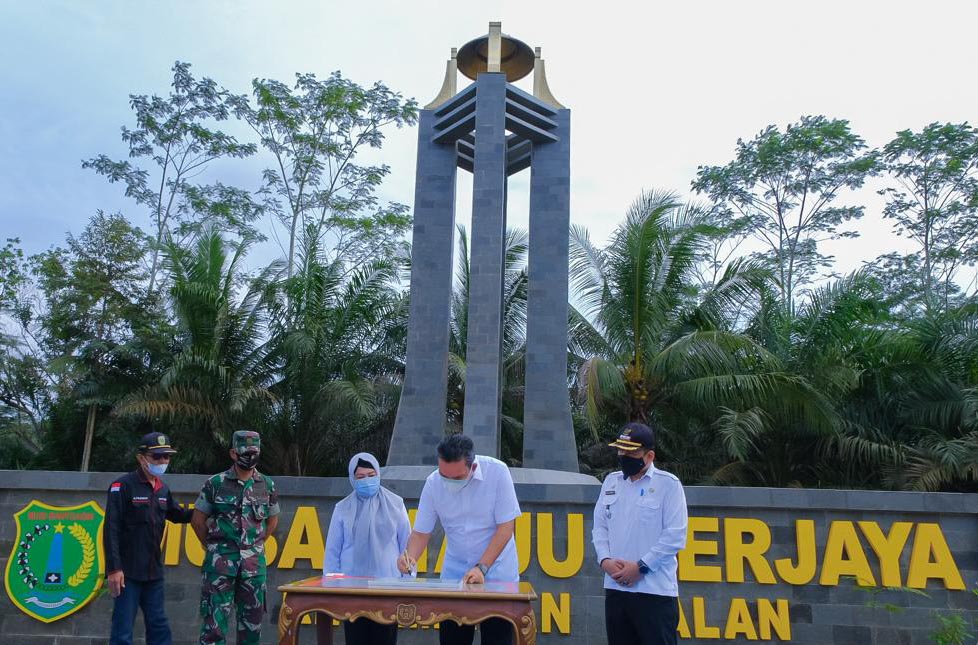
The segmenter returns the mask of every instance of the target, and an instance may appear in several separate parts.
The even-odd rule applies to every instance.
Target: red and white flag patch
[[[110,488],[110,492],[119,492],[121,489],[121,482],[113,482]]]

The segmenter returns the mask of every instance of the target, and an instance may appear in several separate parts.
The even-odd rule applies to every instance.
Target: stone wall
[[[692,541],[681,559],[681,603],[688,642],[766,640],[800,643],[926,643],[938,624],[936,614],[960,614],[971,627],[978,616],[978,602],[970,590],[978,585],[978,502],[973,495],[687,487]],[[570,645],[604,643],[602,583],[590,543],[592,505],[599,489],[592,479],[581,475],[517,469],[513,471],[524,514],[517,525],[524,579],[531,581],[542,599],[537,604],[540,643]],[[276,478],[284,509],[270,575],[269,613],[262,643],[275,643],[279,598],[275,585],[316,574],[332,506],[350,491],[346,478],[280,478]],[[108,473],[83,473],[0,471],[0,567],[5,568],[15,539],[13,515],[33,499],[66,507],[94,500],[104,507],[106,488],[114,476]],[[46,625],[22,613],[4,593],[0,602],[0,643],[84,645],[107,642],[111,601],[105,593],[72,616]],[[197,546],[182,531],[177,540],[167,537],[167,607],[177,644],[194,643],[198,627],[199,572],[191,562]],[[406,498],[408,509],[415,508],[424,469],[399,468],[385,476],[385,484]],[[204,476],[174,475],[166,477],[178,502],[192,503]],[[436,643],[431,630],[402,630],[400,643]],[[441,537],[433,537],[427,576],[431,574]],[[859,589],[854,576],[878,587]],[[301,642],[313,643],[311,626]],[[907,589],[881,591],[883,585]]]

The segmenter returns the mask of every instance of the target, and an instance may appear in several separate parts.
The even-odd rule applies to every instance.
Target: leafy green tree
[[[887,308],[879,296],[878,286],[864,274],[858,273],[812,290],[808,300],[791,315],[777,293],[765,293],[745,332],[779,359],[787,371],[805,380],[835,411],[837,416],[829,432],[818,433],[806,432],[765,438],[763,453],[770,461],[759,459],[749,467],[753,474],[781,470],[783,481],[806,486],[866,486],[870,481],[879,482],[881,470],[893,457],[884,436],[887,430],[868,418],[859,419],[853,413],[870,411],[852,403],[872,392],[869,369],[875,367],[876,353],[889,342],[884,331],[889,320]],[[728,482],[753,483],[759,479],[733,466],[726,474]]]
[[[918,249],[904,260],[898,256],[890,257],[890,263],[902,261],[918,269],[910,272],[910,288],[903,292],[909,306],[916,301],[921,301],[925,312],[947,311],[958,289],[955,278],[960,268],[978,263],[978,131],[968,124],[932,123],[918,132],[903,130],[881,150],[884,167],[894,184],[880,191],[887,199],[884,216],[894,221],[898,233],[914,242]],[[914,289],[920,293],[919,299],[912,296]]]
[[[158,380],[153,381],[121,400],[114,410],[118,415],[141,418],[156,424],[169,421],[176,440],[189,449],[181,458],[185,467],[205,472],[225,463],[230,434],[244,427],[252,427],[273,398],[268,388],[274,379],[275,367],[269,360],[265,325],[267,313],[262,305],[264,279],[245,281],[240,268],[250,241],[226,242],[217,229],[203,231],[192,248],[185,248],[171,239],[164,243],[165,263],[169,284],[169,302],[176,320],[178,346],[171,362]],[[264,273],[274,272],[274,266]]]
[[[412,100],[407,101],[381,83],[365,88],[343,77],[337,72],[322,81],[313,74],[297,74],[294,88],[275,80],[257,79],[253,82],[254,106],[244,97],[234,98],[235,113],[249,124],[259,137],[262,145],[273,157],[274,164],[263,172],[263,193],[266,206],[286,229],[288,245],[284,250],[288,277],[292,275],[301,260],[297,254],[307,246],[304,235],[315,245],[322,243],[351,267],[357,267],[377,257],[391,255],[410,223],[406,206],[394,203],[382,205],[375,191],[390,170],[386,164],[368,165],[357,163],[357,156],[365,150],[383,146],[385,127],[412,125],[417,118],[417,104]]]
[[[719,205],[728,206],[750,223],[745,230],[765,248],[761,255],[776,276],[782,298],[793,311],[800,289],[811,282],[820,270],[830,265],[833,259],[818,250],[818,242],[859,235],[855,231],[843,230],[842,225],[863,215],[862,206],[841,206],[834,204],[843,190],[859,188],[867,177],[875,172],[877,162],[875,153],[866,151],[865,141],[851,132],[848,121],[815,116],[805,116],[782,132],[772,124],[750,141],[738,140],[735,159],[724,166],[701,166],[692,185],[697,192],[704,193]]]
[[[258,236],[251,224],[261,211],[246,191],[219,183],[203,185],[192,182],[214,161],[223,158],[240,158],[255,154],[256,144],[241,143],[233,136],[213,127],[214,123],[227,120],[231,115],[231,106],[237,98],[208,78],[194,79],[188,63],[176,62],[173,67],[172,90],[168,96],[130,95],[130,104],[135,114],[135,128],[122,127],[122,138],[129,148],[129,160],[117,161],[103,154],[83,162],[83,167],[92,169],[112,183],[121,182],[126,186],[125,194],[147,209],[152,222],[154,238],[147,290],[151,294],[158,283],[159,256],[163,241],[169,236],[186,237],[198,233],[206,226],[227,230],[245,237]]]
[[[890,430],[885,436],[895,451],[884,473],[883,486],[915,490],[975,492],[978,488],[978,342],[978,315],[973,304],[938,316],[914,321],[895,337],[879,370],[880,387],[885,387],[888,407],[883,409]],[[881,407],[872,398],[859,399],[859,409]]]
[[[46,426],[45,421],[51,405],[51,389],[42,365],[37,357],[25,350],[22,344],[10,337],[0,337],[0,440],[7,440],[11,450],[16,446],[30,455],[36,454],[42,449]]]
[[[809,486],[934,490],[973,490],[978,465],[975,381],[978,338],[974,306],[964,307],[945,315],[913,320],[894,315],[873,272],[859,272],[818,288],[794,316],[788,316],[774,295],[766,299],[746,332],[779,357],[786,369],[809,382],[835,408],[838,417],[831,434],[796,436],[791,443],[765,443],[766,464],[779,464],[798,473],[797,484]],[[734,472],[736,482],[747,483],[752,480]],[[755,472],[764,465],[757,462]]]
[[[99,416],[105,417],[113,404],[151,369],[152,359],[147,354],[160,332],[158,304],[146,294],[144,261],[147,251],[141,232],[120,215],[108,215],[98,212],[78,237],[68,236],[66,248],[57,248],[32,258],[35,279],[44,299],[45,309],[34,313],[43,333],[40,343],[47,369],[55,376],[57,396],[86,409],[80,465],[82,471],[89,469]]]
[[[27,278],[23,251],[20,247],[20,240],[16,238],[7,238],[4,245],[0,250],[0,310],[11,312],[16,308],[18,295]]]
[[[46,380],[40,363],[35,354],[31,352],[29,329],[31,309],[23,294],[30,281],[30,272],[18,239],[8,239],[0,251],[0,437],[9,437],[12,443],[23,444],[33,453],[39,450],[44,417],[50,399]],[[13,333],[7,333],[8,326]]]
[[[721,278],[726,267],[737,260],[741,249],[749,233],[751,222],[749,218],[738,214],[728,207],[715,204],[711,209],[703,211],[703,226],[704,242],[697,258],[695,268],[701,288],[709,289]]]
[[[269,359],[276,367],[276,378],[269,390],[275,398],[263,423],[269,446],[264,459],[282,473],[303,475],[345,472],[347,455],[369,445],[372,451],[387,449],[398,390],[393,375],[400,371],[399,357],[386,353],[388,330],[400,322],[403,299],[394,288],[397,265],[378,258],[349,272],[341,258],[330,259],[307,240],[296,272],[290,278],[281,271],[266,287],[269,322]]]
[[[832,411],[825,401],[803,380],[785,371],[779,359],[748,337],[731,329],[731,321],[760,294],[768,279],[766,271],[743,261],[730,265],[712,288],[697,295],[695,264],[709,228],[698,209],[684,207],[670,194],[643,193],[634,203],[606,249],[594,246],[580,227],[571,231],[571,274],[581,309],[572,312],[571,345],[578,371],[575,390],[593,428],[615,427],[629,421],[654,421],[663,429],[660,445],[663,459],[694,480],[705,476],[731,459],[743,463],[756,453],[759,435],[804,419],[810,427],[824,429],[831,424]]]

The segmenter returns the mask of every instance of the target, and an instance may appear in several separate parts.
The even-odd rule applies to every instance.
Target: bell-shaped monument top
[[[508,82],[513,82],[521,79],[534,72],[533,95],[556,108],[560,109],[564,107],[553,96],[548,87],[540,48],[532,49],[524,42],[502,33],[501,22],[490,22],[488,34],[472,40],[465,44],[460,49],[452,48],[443,85],[437,97],[425,107],[432,110],[446,102],[457,93],[457,74],[460,72],[469,79],[475,80],[480,73],[504,73]]]

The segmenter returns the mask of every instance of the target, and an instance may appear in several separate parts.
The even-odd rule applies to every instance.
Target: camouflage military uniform
[[[225,644],[232,603],[236,606],[238,645],[258,645],[260,638],[260,629],[266,609],[266,564],[264,550],[267,519],[279,513],[278,496],[271,478],[255,470],[250,480],[240,481],[234,467],[206,480],[194,507],[208,515],[207,524],[206,554],[202,566],[202,589],[200,611],[202,620],[200,644]]]

